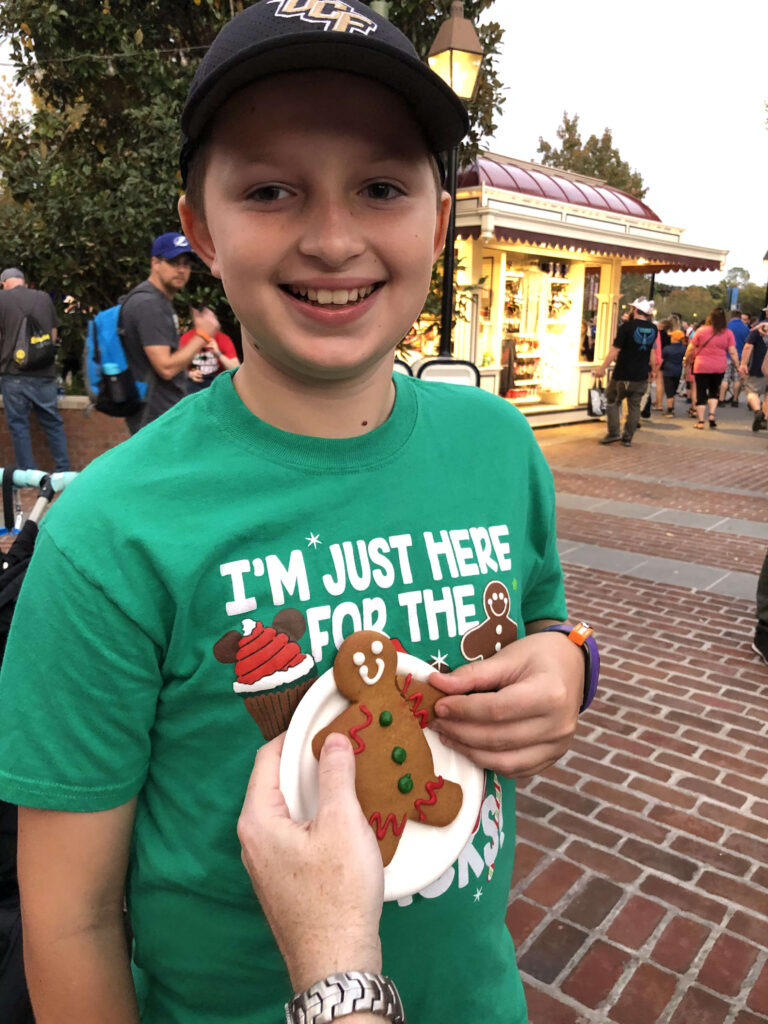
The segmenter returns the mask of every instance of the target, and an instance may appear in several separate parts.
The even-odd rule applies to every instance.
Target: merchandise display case
[[[538,338],[534,336],[516,335],[510,339],[511,350],[510,355],[513,381],[507,392],[507,396],[520,404],[532,404],[540,401],[540,389],[542,384],[540,348]]]

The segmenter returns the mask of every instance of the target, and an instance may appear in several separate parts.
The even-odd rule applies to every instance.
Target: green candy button
[[[393,761],[398,764],[402,764],[406,760],[407,754],[404,748],[397,746],[392,750],[391,756]]]
[[[413,788],[413,782],[410,774],[406,774],[398,780],[398,788],[401,793],[406,794],[411,792]]]
[[[387,727],[392,724],[393,718],[391,712],[385,710],[380,713],[379,720],[379,724],[383,727]]]

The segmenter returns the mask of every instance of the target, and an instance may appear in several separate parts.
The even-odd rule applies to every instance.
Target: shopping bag
[[[605,391],[601,383],[596,382],[594,386],[589,389],[588,393],[587,412],[590,417],[601,417],[606,413],[607,401]]]
[[[641,410],[640,414],[642,418],[651,419],[652,400],[650,386],[649,386],[641,399]]]

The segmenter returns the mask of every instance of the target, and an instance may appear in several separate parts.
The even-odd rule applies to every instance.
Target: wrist
[[[597,691],[600,667],[600,656],[592,628],[585,621],[574,624],[558,623],[544,627],[543,632],[559,632],[570,643],[572,648],[581,652],[582,681],[583,685],[579,709],[579,713],[585,710],[591,703]]]
[[[380,940],[377,933],[374,938],[356,941],[354,936],[345,936],[344,946],[336,949],[329,943],[315,953],[305,947],[301,952],[301,956],[286,961],[293,992],[298,993],[306,990],[320,979],[345,971],[363,971],[378,975],[382,970],[382,957]]]

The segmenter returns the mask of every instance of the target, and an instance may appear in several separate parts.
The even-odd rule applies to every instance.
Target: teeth
[[[374,285],[356,289],[322,289],[302,288],[289,286],[292,293],[322,305],[336,305],[340,306],[359,301],[370,295],[374,289]]]

